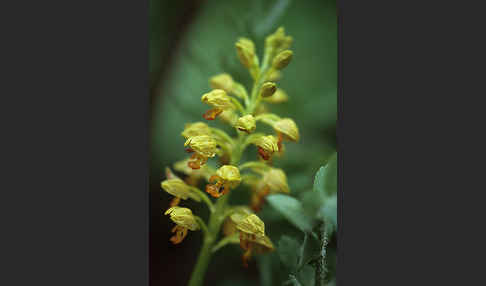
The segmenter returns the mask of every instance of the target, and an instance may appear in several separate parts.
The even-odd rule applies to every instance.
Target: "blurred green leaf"
[[[324,191],[328,197],[331,196],[335,195],[337,192],[337,153],[333,153],[335,154],[331,156],[331,158],[326,165],[325,170],[325,174]]]
[[[303,286],[314,286],[315,284],[315,268],[310,265],[305,265],[299,272],[297,275],[297,277],[300,282]]]
[[[295,226],[299,229],[305,232],[310,232],[312,228],[312,219],[306,216],[303,208],[301,202],[294,198],[287,195],[278,194],[274,194],[267,197],[267,201],[271,206],[282,214],[288,220]]]
[[[337,229],[337,196],[336,194],[326,199],[323,206],[322,206],[320,210],[319,217],[323,219],[326,224],[331,224],[328,226],[332,226],[332,228],[328,228],[333,231]]]
[[[300,243],[296,240],[284,234],[280,239],[278,243],[277,251],[282,262],[286,266],[290,272],[294,272],[298,270],[299,264],[300,256],[297,250],[301,248]]]
[[[302,284],[297,280],[295,276],[291,274],[290,276],[289,274],[289,279],[283,283],[283,285],[288,286],[302,286]]]
[[[323,194],[322,193],[311,190],[306,192],[302,194],[301,199],[304,211],[308,217],[315,218],[320,218],[320,213],[319,213],[324,204],[325,198]],[[313,219],[312,224],[313,227],[317,221]]]
[[[326,171],[326,167],[322,166],[318,171],[315,176],[313,188],[314,193],[315,192],[323,193],[325,192],[324,187],[325,177]]]
[[[324,194],[328,197],[336,194],[337,190],[337,153],[334,153],[330,158],[325,166],[321,167],[318,171],[315,176],[313,190],[320,193]]]

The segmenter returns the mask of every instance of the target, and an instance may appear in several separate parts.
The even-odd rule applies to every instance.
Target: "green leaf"
[[[325,192],[324,187],[325,177],[326,171],[326,167],[322,166],[318,171],[315,176],[314,181],[313,190],[314,192],[323,193]]]
[[[321,193],[328,197],[333,195],[337,193],[337,153],[334,153],[330,158],[326,165],[319,169],[315,176],[313,190],[317,192]]]
[[[293,273],[298,269],[300,260],[300,256],[298,251],[301,247],[300,243],[295,239],[285,235],[280,238],[278,243],[277,252],[279,256],[282,263]]]
[[[328,197],[336,194],[337,192],[337,153],[334,153],[331,157],[326,166],[325,180],[324,185],[324,191],[325,193]]]
[[[335,229],[331,231],[333,231],[337,229],[337,196],[335,193],[334,195],[328,198],[324,201],[324,204],[319,211],[319,218],[321,218],[326,224],[330,224]]]
[[[297,278],[303,286],[314,286],[315,284],[315,268],[310,265],[305,265],[299,272],[297,275]]]
[[[315,218],[320,218],[319,213],[321,209],[324,204],[325,198],[323,194],[323,193],[311,190],[306,192],[302,194],[301,199],[305,213],[310,217]]]
[[[302,284],[298,281],[294,275],[290,274],[289,277],[289,279],[283,283],[283,285],[288,286],[302,286]]]
[[[312,218],[308,217],[305,213],[302,204],[296,199],[287,195],[278,194],[274,194],[267,197],[267,201],[272,207],[278,211],[290,222],[295,226],[301,230],[305,232],[310,232],[312,228]]]

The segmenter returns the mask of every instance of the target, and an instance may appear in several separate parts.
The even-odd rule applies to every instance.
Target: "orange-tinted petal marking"
[[[173,234],[175,231],[175,235],[170,238],[170,241],[174,244],[180,244],[187,235],[188,229],[181,226],[177,225],[172,229]]]
[[[214,120],[217,116],[223,112],[223,110],[219,109],[209,109],[211,110],[207,110],[203,115],[203,118],[207,120]]]

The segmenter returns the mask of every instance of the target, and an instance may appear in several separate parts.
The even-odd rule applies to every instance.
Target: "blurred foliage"
[[[159,3],[151,1],[151,85],[158,84],[157,93],[152,105],[151,140],[151,185],[157,185],[164,177],[162,169],[187,156],[183,147],[184,140],[180,133],[188,122],[200,121],[206,108],[200,101],[201,94],[209,91],[208,79],[215,74],[227,72],[249,89],[250,77],[237,59],[234,44],[238,37],[249,37],[256,43],[258,54],[262,54],[264,37],[280,26],[285,27],[286,33],[294,38],[292,49],[294,53],[293,61],[283,72],[283,76],[278,85],[286,91],[290,98],[288,102],[278,106],[269,107],[280,115],[293,118],[300,128],[301,142],[285,145],[285,156],[274,159],[275,166],[286,170],[292,196],[275,195],[268,198],[268,202],[259,215],[265,222],[269,237],[276,243],[277,251],[268,255],[259,256],[248,269],[241,268],[240,251],[237,246],[226,246],[213,259],[205,280],[212,285],[314,285],[318,280],[314,272],[328,273],[326,283],[332,284],[335,262],[335,239],[332,235],[336,226],[336,152],[337,86],[337,22],[335,1],[292,1],[288,0],[272,1],[255,0],[247,1],[212,1],[200,2],[200,7],[186,32],[181,36],[181,42],[176,46],[168,42],[171,25],[157,30],[157,21],[167,21],[159,18],[152,11]],[[180,266],[175,285],[185,285],[200,246],[200,236],[196,234],[188,238],[183,245],[170,247],[163,260]],[[167,66],[161,55],[168,52],[160,50],[166,47],[172,49],[171,65]],[[241,193],[230,197],[232,201],[247,202],[248,197],[240,187]],[[176,12],[181,7],[179,2],[173,10],[164,13],[164,17],[184,17]],[[161,197],[161,209],[168,207],[169,196],[164,193]],[[282,203],[298,211],[298,215],[287,212]],[[157,80],[158,71],[163,68],[167,69],[165,76]],[[249,148],[244,156],[256,156],[256,150]],[[212,124],[231,132],[226,126],[216,121]],[[196,205],[188,205],[197,212],[205,211]],[[167,226],[167,241],[170,235]]]

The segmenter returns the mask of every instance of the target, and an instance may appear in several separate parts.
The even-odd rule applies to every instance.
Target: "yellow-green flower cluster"
[[[161,182],[162,189],[174,197],[166,213],[176,225],[172,231],[176,233],[170,240],[175,244],[179,243],[186,237],[188,230],[194,231],[202,229],[205,235],[204,247],[215,247],[216,250],[228,243],[238,243],[243,250],[243,264],[247,265],[248,261],[253,253],[262,253],[275,250],[271,240],[265,233],[265,224],[256,214],[263,206],[267,195],[281,192],[286,193],[290,192],[285,173],[282,169],[272,167],[274,154],[283,155],[283,142],[288,141],[296,142],[300,139],[299,129],[293,119],[279,116],[270,112],[267,105],[287,102],[289,97],[285,91],[280,88],[276,82],[282,78],[282,72],[292,61],[293,53],[290,49],[293,39],[286,34],[282,27],[266,38],[263,57],[259,59],[253,40],[242,37],[235,42],[236,55],[243,66],[247,69],[254,81],[253,88],[248,90],[229,74],[223,72],[209,78],[209,90],[202,92],[201,102],[211,107],[202,116],[206,121],[187,123],[181,133],[185,141],[184,146],[191,156],[174,164],[173,169],[186,177],[181,179],[167,169],[167,179]],[[248,206],[228,206],[228,196],[237,189],[241,183],[248,185],[251,191]],[[178,206],[180,202],[188,199],[206,204],[210,211],[208,225],[188,208]],[[229,124],[235,136],[231,136],[224,130],[209,126],[208,122],[220,118],[223,123]],[[241,162],[243,155],[252,144],[257,148],[253,151],[255,161]],[[269,134],[258,132],[260,123],[271,126],[274,131]],[[205,193],[198,188],[200,180],[206,180]],[[225,237],[216,244],[216,239],[221,229]],[[219,201],[215,205],[211,198],[215,198]]]

